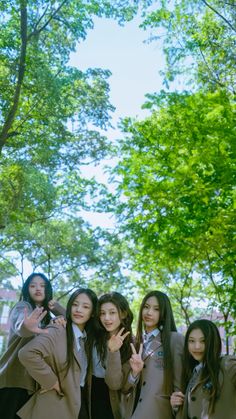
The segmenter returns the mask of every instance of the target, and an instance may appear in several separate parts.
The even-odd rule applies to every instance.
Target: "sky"
[[[112,104],[116,109],[113,115],[112,124],[115,128],[120,118],[128,116],[142,119],[149,115],[149,111],[140,108],[145,101],[145,94],[159,91],[162,87],[162,80],[159,74],[160,69],[164,67],[164,60],[161,50],[157,43],[158,42],[148,43],[143,42],[148,39],[148,33],[139,28],[140,18],[137,17],[133,20],[121,27],[117,22],[108,19],[100,18],[95,18],[94,29],[89,31],[86,40],[78,45],[76,52],[71,54],[70,65],[75,66],[82,70],[96,67],[110,70],[112,74],[109,80],[110,86],[110,100]],[[94,227],[98,225],[102,227],[113,228],[114,224],[112,217],[106,214],[97,214],[87,213],[83,211],[80,215],[91,223]],[[83,175],[88,177],[95,176],[97,181],[106,183],[107,179],[103,169],[103,165],[111,165],[112,161],[104,161],[101,166],[84,168]],[[113,141],[121,135],[117,127],[113,130],[109,129],[105,134]],[[111,189],[113,185],[109,185]]]
[[[89,67],[97,67],[105,69],[109,69],[112,73],[110,80],[111,94],[111,102],[117,108],[112,120],[116,121],[121,117],[128,116],[138,116],[143,117],[147,114],[141,107],[145,100],[145,94],[159,90],[161,87],[161,78],[158,73],[164,64],[163,56],[156,42],[147,44],[143,41],[148,38],[148,33],[139,28],[140,19],[137,16],[134,20],[120,27],[117,22],[102,18],[96,18],[93,30],[89,31],[86,40],[78,45],[77,51],[71,54],[70,64],[79,67],[81,70],[85,70]]]

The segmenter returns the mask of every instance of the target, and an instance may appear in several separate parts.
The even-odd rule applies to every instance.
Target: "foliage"
[[[121,200],[117,211],[125,240],[129,241],[129,250],[132,255],[135,267],[141,277],[138,286],[149,287],[156,285],[173,292],[173,298],[182,302],[182,310],[187,322],[193,313],[191,309],[191,297],[214,297],[214,304],[224,314],[226,306],[235,319],[235,296],[236,282],[235,259],[235,175],[236,171],[235,126],[235,105],[228,94],[222,91],[211,93],[199,92],[194,94],[186,93],[164,93],[151,97],[152,115],[143,121],[138,122],[127,118],[122,125],[126,137],[120,142],[118,152],[120,160],[115,172],[120,176],[119,190]],[[204,293],[207,288],[209,294]]]
[[[162,73],[167,87],[178,75],[184,75],[184,81],[187,86],[187,80],[195,90],[197,82],[202,88],[213,89],[223,87],[235,94],[236,89],[235,80],[235,46],[236,36],[235,13],[236,13],[234,1],[211,0],[207,1],[203,0],[160,0],[156,8],[150,12],[148,8],[144,14],[142,27],[147,30],[151,29],[152,33],[149,39],[150,40],[163,44],[163,50],[166,57],[166,68]]]
[[[110,71],[96,68],[82,71],[69,65],[70,54],[86,37],[88,31],[92,29],[94,17],[115,18],[121,25],[132,19],[137,10],[137,2],[125,0],[105,1],[62,0],[58,2],[51,0],[10,0],[6,1],[0,0],[0,20],[1,28],[0,51],[0,210],[1,250],[0,259],[4,265],[5,279],[17,273],[24,279],[24,262],[28,261],[35,267],[45,270],[54,281],[57,288],[69,288],[68,281],[78,285],[94,276],[102,289],[101,278],[104,274],[104,285],[116,277],[121,278],[119,271],[119,252],[111,251],[110,246],[116,239],[100,229],[95,231],[78,217],[82,209],[90,210],[93,198],[104,201],[106,193],[105,186],[96,184],[95,179],[87,180],[81,176],[81,166],[87,164],[96,164],[109,153],[110,145],[104,133],[110,123],[111,114],[114,108],[109,101],[109,83]],[[107,248],[110,259],[106,258],[105,250]]]

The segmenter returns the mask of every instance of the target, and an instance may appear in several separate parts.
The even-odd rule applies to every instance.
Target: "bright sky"
[[[161,51],[156,42],[152,43],[144,43],[144,40],[148,38],[148,34],[139,28],[140,19],[137,17],[131,22],[125,24],[125,26],[119,26],[117,22],[111,20],[98,18],[95,19],[94,29],[89,32],[85,41],[78,45],[77,51],[71,55],[70,65],[73,65],[83,70],[96,67],[110,70],[113,73],[109,80],[110,84],[110,100],[112,104],[116,109],[113,115],[113,126],[116,125],[120,118],[127,116],[143,118],[148,115],[148,111],[140,109],[145,100],[145,93],[152,93],[161,89],[161,78],[158,71],[165,65]],[[82,212],[80,214],[94,226],[98,225],[102,227],[112,228],[114,224],[113,220],[106,214],[94,214]],[[101,167],[90,167],[82,173],[88,177],[94,175],[99,182],[106,182],[106,177]],[[117,128],[113,130],[109,130],[106,134],[110,139],[115,139],[121,135]],[[111,162],[104,161],[105,166]]]
[[[95,22],[94,29],[89,32],[87,38],[83,43],[79,44],[77,52],[71,55],[71,59],[70,64],[77,66],[82,70],[92,67],[96,67],[108,69],[113,73],[110,79],[111,93],[111,102],[117,108],[113,120],[126,116],[144,116],[148,114],[140,109],[145,100],[144,94],[158,91],[161,87],[161,79],[158,73],[163,65],[163,60],[161,52],[156,42],[149,44],[143,42],[149,35],[138,27],[140,21],[138,17],[123,27],[118,25],[118,23],[112,20],[95,18]]]

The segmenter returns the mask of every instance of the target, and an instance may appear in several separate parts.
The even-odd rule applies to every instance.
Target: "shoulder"
[[[45,328],[41,330],[44,331],[37,336],[47,336],[50,338],[54,338],[58,337],[58,338],[66,336],[66,330],[63,326],[59,325],[51,324],[53,325],[49,325]]]
[[[23,312],[26,308],[28,312],[32,312],[33,310],[33,309],[30,303],[29,303],[25,301],[19,301],[19,302],[15,304],[11,310],[10,315],[13,315],[17,313],[22,312]]]
[[[177,343],[175,342],[183,343],[184,341],[184,337],[181,333],[173,331],[170,336],[171,342]]]
[[[226,371],[231,369],[232,368],[236,368],[236,356],[235,356],[226,355],[221,358],[221,366],[225,371],[226,369]]]
[[[236,356],[230,356],[226,355],[221,358],[221,369],[222,369],[224,374],[229,377],[229,379],[233,384],[236,388]]]

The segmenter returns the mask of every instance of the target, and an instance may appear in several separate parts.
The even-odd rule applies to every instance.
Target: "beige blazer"
[[[187,403],[187,394],[184,404],[182,418],[188,418],[188,412],[190,418],[203,419],[236,419],[236,357],[224,356],[221,361],[221,370],[219,378],[221,389],[219,398],[215,404],[215,411],[210,415],[208,414],[209,404],[209,393],[200,382],[200,376],[191,391],[189,397],[189,403]]]
[[[108,352],[106,371],[105,377],[105,381],[109,389],[110,401],[114,418],[115,419],[124,419],[126,415],[125,412],[125,406],[123,403],[123,392],[126,381],[127,383],[127,379],[130,369],[129,362],[125,362],[122,366],[121,361],[120,351],[115,352]]]
[[[19,361],[18,356],[18,351],[36,335],[26,329],[23,324],[25,308],[29,315],[33,310],[31,305],[24,301],[20,301],[15,305],[11,311],[9,320],[10,322],[10,328],[7,349],[0,359],[0,388],[11,387],[16,387],[25,389],[32,393],[36,390],[37,387],[35,382]],[[60,305],[56,303],[53,312],[56,315],[60,314],[64,309]]]
[[[171,419],[174,417],[170,402],[170,394],[163,394],[163,387],[164,374],[163,363],[163,347],[159,334],[157,337],[153,339],[149,350],[149,354],[144,361],[144,367],[140,375],[139,383],[138,384],[141,389],[139,398],[134,412],[132,413],[137,386],[133,386],[133,391],[127,391],[127,395],[124,401],[127,413],[126,418],[139,419]],[[176,332],[171,332],[171,351],[173,362],[173,391],[179,391],[181,388],[182,360],[184,341],[184,337],[180,334]]]
[[[45,417],[52,419],[78,419],[78,416],[81,404],[80,377],[80,367],[78,351],[74,347],[74,363],[70,368],[66,376],[65,371],[67,349],[66,344],[67,340],[66,335],[66,329],[61,326],[47,326],[48,333],[44,333],[37,336],[24,346],[19,352],[19,359],[28,372],[46,393],[39,389],[22,408],[16,413],[23,419],[41,419]],[[55,390],[49,390],[58,379],[62,393],[61,397]]]

